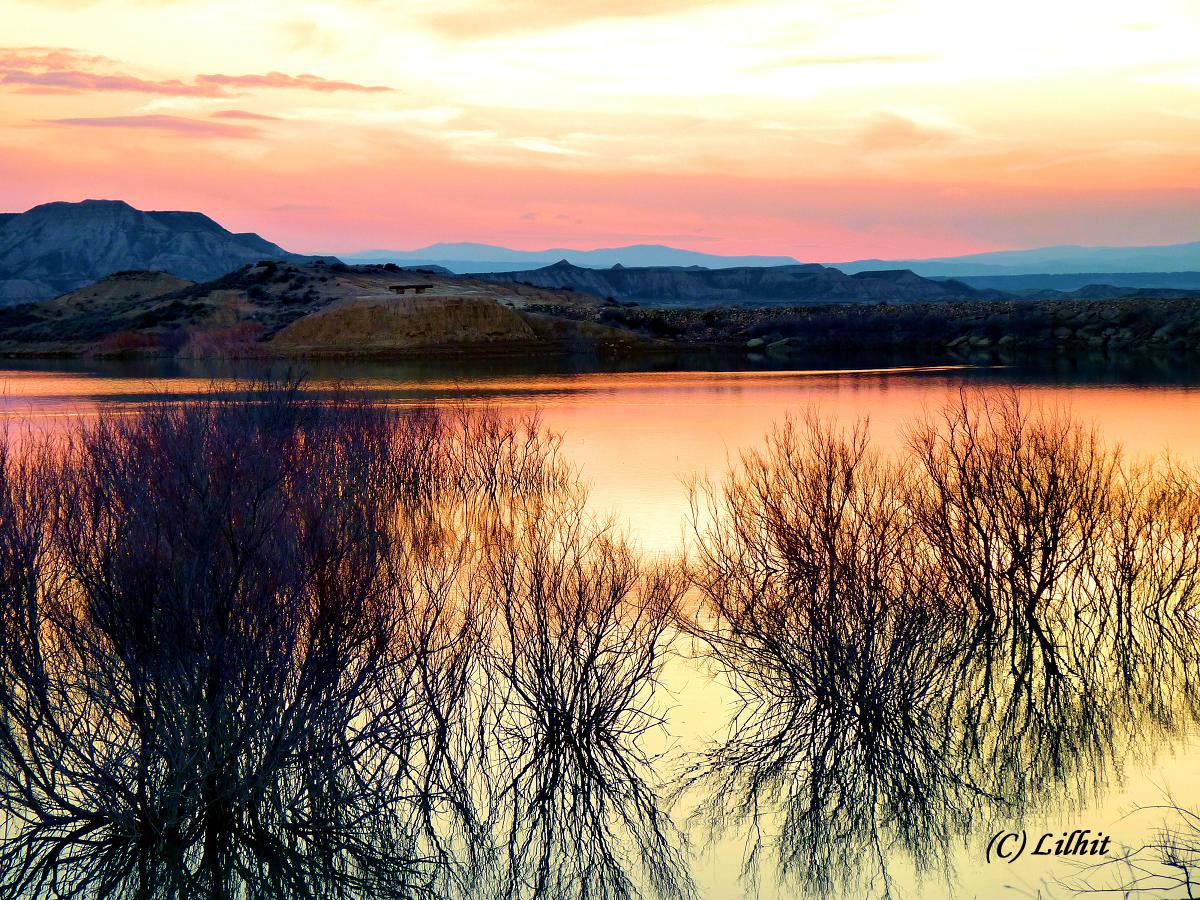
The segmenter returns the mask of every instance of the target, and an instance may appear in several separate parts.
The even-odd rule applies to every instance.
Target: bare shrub
[[[397,415],[349,401],[307,403],[293,386],[270,389],[247,401],[210,398],[78,426],[59,447],[45,442],[5,461],[0,530],[4,619],[0,663],[0,804],[5,821],[0,854],[0,883],[6,896],[231,897],[444,896],[456,873],[445,819],[469,823],[470,799],[460,795],[449,768],[455,708],[465,688],[471,633],[448,603],[458,561],[452,553],[416,558],[395,526],[397,502],[420,485],[393,476],[414,432]]]
[[[731,825],[748,828],[747,874],[754,875],[770,833],[779,835],[774,850],[782,877],[797,876],[810,887],[827,892],[838,878],[851,878],[862,889],[889,890],[887,857],[895,848],[927,860],[963,822],[965,804],[975,792],[958,771],[959,761],[943,740],[940,727],[948,684],[947,619],[936,573],[925,569],[906,501],[909,480],[901,467],[882,462],[868,450],[865,425],[840,434],[810,417],[800,424],[789,421],[768,436],[764,451],[749,451],[720,487],[699,483],[692,494],[698,544],[693,576],[703,599],[688,627],[737,697],[738,709],[726,739],[698,755],[685,775],[685,789],[704,788],[709,799],[698,810],[716,833]]]
[[[577,480],[536,418],[513,420],[489,411],[391,410],[345,396],[317,401],[289,383],[229,396],[158,404],[131,416],[79,424],[59,440],[32,441],[0,459],[0,743],[0,886],[7,897],[260,897],[639,896],[644,887],[671,898],[692,892],[679,837],[661,806],[641,737],[661,723],[651,705],[683,580],[676,570],[647,568],[608,529],[590,526]]]
[[[1197,581],[1200,576],[1200,494],[1194,473],[1175,464],[1133,463],[1066,415],[1030,407],[1011,395],[963,397],[910,430],[908,453],[884,462],[869,452],[864,425],[841,434],[811,418],[776,429],[762,450],[746,453],[720,486],[697,484],[692,494],[697,546],[691,575],[703,598],[685,625],[737,698],[737,712],[724,739],[692,758],[682,790],[707,790],[697,812],[717,835],[735,826],[748,834],[747,875],[754,877],[764,852],[772,852],[782,873],[825,893],[839,886],[887,894],[893,887],[888,865],[901,850],[923,871],[982,816],[1011,816],[1054,795],[1082,801],[1135,753],[1194,721]]]
[[[1029,407],[1013,392],[995,396],[963,394],[936,419],[918,424],[910,433],[910,448],[922,475],[911,505],[929,552],[946,574],[949,602],[962,609],[968,624],[955,670],[960,694],[952,727],[962,734],[980,770],[992,779],[992,792],[1014,804],[1055,784],[1064,785],[1076,775],[1088,776],[1079,789],[1093,790],[1103,781],[1114,734],[1105,681],[1105,636],[1095,610],[1086,603],[1090,564],[1103,552],[1104,535],[1113,517],[1123,461],[1120,453],[1102,446],[1097,434],[1058,411]]]
[[[494,532],[481,566],[479,591],[495,617],[490,648],[491,792],[500,857],[495,894],[507,898],[566,898],[627,900],[652,894],[661,898],[684,898],[694,894],[679,835],[658,797],[652,759],[640,742],[663,724],[654,701],[683,582],[676,568],[644,566],[610,528],[596,525],[585,512],[580,495],[568,493],[531,508],[510,527]]]

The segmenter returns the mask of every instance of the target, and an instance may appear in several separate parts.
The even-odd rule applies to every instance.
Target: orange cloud
[[[256,137],[259,133],[258,128],[166,115],[131,115],[133,116],[71,117],[49,120],[49,124],[69,126],[116,129],[151,129],[200,137],[241,138]]]
[[[239,109],[228,109],[214,112],[210,115],[215,118],[232,119],[254,121],[280,121],[280,117],[263,114]]]
[[[878,111],[871,115],[868,122],[857,133],[857,142],[864,150],[875,151],[920,148],[942,145],[958,140],[961,134],[949,128],[920,123],[911,118],[889,111]]]
[[[293,89],[320,92],[337,92],[342,91],[367,93],[390,92],[393,88],[385,86],[360,84],[347,81],[331,80],[308,74],[295,76],[277,72],[271,72],[264,75],[246,75],[234,76],[218,74],[204,74],[196,76],[195,81],[201,85],[211,85],[226,88],[262,88]]]

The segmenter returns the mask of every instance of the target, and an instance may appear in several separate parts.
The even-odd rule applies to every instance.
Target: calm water
[[[1200,375],[1186,371],[1106,373],[1102,370],[1041,373],[1020,370],[940,367],[879,370],[716,372],[576,373],[492,371],[470,374],[406,367],[315,367],[309,374],[313,389],[330,389],[340,382],[352,383],[400,405],[447,400],[541,413],[546,426],[563,434],[565,449],[590,484],[595,508],[613,514],[645,551],[669,553],[682,546],[687,508],[686,478],[698,474],[720,475],[741,448],[754,447],[774,421],[813,408],[841,422],[869,418],[874,444],[887,450],[902,443],[906,424],[936,410],[965,387],[989,390],[1015,385],[1037,401],[1063,407],[1136,455],[1165,453],[1200,463]],[[893,863],[897,896],[933,897],[1072,896],[1056,879],[1072,873],[1068,863],[1023,859],[1010,866],[984,863],[986,839],[1001,828],[1027,829],[1030,834],[1085,828],[1113,835],[1114,843],[1138,846],[1149,838],[1162,816],[1134,807],[1162,802],[1168,795],[1187,806],[1200,807],[1200,750],[1182,738],[1119,766],[1106,765],[1098,790],[1081,789],[1073,796],[1048,796],[1037,813],[1020,822],[997,822],[969,834],[947,861],[951,876],[936,870],[917,880],[901,855]],[[51,364],[0,370],[0,410],[6,419],[51,429],[72,415],[118,415],[162,394],[184,396],[231,384],[228,378],[255,374],[247,371]],[[721,733],[732,703],[698,665],[680,662],[671,669],[671,736],[663,748],[671,753],[697,746]],[[743,897],[741,841],[729,840],[697,853],[695,871],[705,898]],[[798,896],[773,884],[768,867],[761,882],[761,897]]]

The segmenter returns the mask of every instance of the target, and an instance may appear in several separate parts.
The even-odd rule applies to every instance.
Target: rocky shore
[[[940,352],[962,358],[1015,353],[1066,353],[1195,352],[1200,349],[1200,297],[1153,299],[1138,297],[1097,301],[967,301],[931,304],[773,307],[655,308],[611,304],[592,313],[599,322],[673,344],[729,348],[741,347],[750,352],[777,355],[796,352],[916,349]],[[543,311],[562,316],[580,315],[581,309],[557,308]]]

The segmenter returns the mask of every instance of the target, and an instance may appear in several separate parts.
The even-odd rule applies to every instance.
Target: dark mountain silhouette
[[[194,281],[210,281],[249,263],[264,259],[298,260],[313,259],[291,253],[253,233],[234,234],[201,213],[178,211],[139,211],[123,201],[87,200],[78,203],[56,202],[40,205],[24,213],[0,215],[0,303],[25,302],[53,297],[84,286],[115,272],[136,269],[162,271]]]
[[[932,302],[955,299],[972,299],[1000,296],[997,292],[981,291],[955,280],[929,280],[906,270],[877,271],[848,275],[836,269],[814,264],[714,269],[698,267],[661,267],[592,269],[577,267],[564,260],[548,267],[529,271],[488,273],[476,276],[490,281],[523,283],[542,288],[567,288],[617,300],[670,304],[710,304],[840,302],[846,303],[895,302]]]

